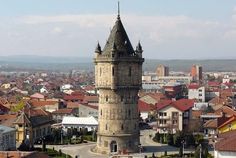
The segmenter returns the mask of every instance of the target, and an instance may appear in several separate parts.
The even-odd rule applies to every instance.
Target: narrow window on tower
[[[121,128],[122,131],[124,128],[122,123]]]
[[[106,123],[105,130],[109,129],[108,128],[108,125]]]
[[[100,66],[100,77],[102,73],[102,68]]]
[[[121,96],[121,102],[123,102],[124,98],[125,97]]]
[[[131,76],[131,71],[132,71],[131,67],[129,67],[129,76]]]
[[[128,113],[129,118],[131,114],[131,110],[129,108]]]
[[[114,67],[112,67],[112,76],[114,76]]]
[[[106,102],[108,102],[108,96],[106,96]]]
[[[102,108],[100,111],[100,115],[102,115]]]

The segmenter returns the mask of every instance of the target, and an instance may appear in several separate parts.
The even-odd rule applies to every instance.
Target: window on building
[[[114,67],[112,67],[112,76],[114,76]]]
[[[102,74],[102,68],[100,66],[100,77]]]
[[[129,76],[131,76],[131,73],[132,69],[133,68],[129,67]]]
[[[121,130],[125,129],[124,128],[123,123],[121,126]]]
[[[129,118],[131,114],[131,110],[129,108],[128,113]]]
[[[107,130],[108,129],[108,125],[106,124],[105,126],[105,130]]]
[[[102,108],[100,111],[100,115],[102,116]]]
[[[121,102],[123,102],[124,98],[125,97],[121,96]]]

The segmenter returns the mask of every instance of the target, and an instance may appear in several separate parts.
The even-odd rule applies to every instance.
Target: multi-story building
[[[11,150],[15,150],[16,148],[15,130],[16,131],[14,128],[12,128],[6,126],[0,125],[0,151]]]
[[[51,115],[45,111],[41,109],[30,109],[26,111],[21,113],[21,115],[17,118],[15,122],[14,121],[16,132],[16,140],[18,143],[22,143],[23,141],[28,140],[29,142],[30,147],[33,147],[34,143],[37,139],[42,138],[46,136],[51,134],[51,126],[53,122]]]
[[[169,76],[169,67],[162,65],[158,65],[157,69],[156,70],[156,74],[158,77]]]
[[[194,102],[193,100],[183,99],[181,99],[177,101],[169,101],[159,102],[157,105],[157,131],[160,133],[177,133],[175,132],[180,131],[184,130],[188,127],[189,121],[191,117],[192,111],[192,109]]]
[[[196,84],[192,84],[188,86],[188,99],[194,99],[200,102],[205,102],[205,88],[206,87],[202,86]]]
[[[139,115],[137,101],[138,103],[138,93],[142,83],[142,63],[144,62],[144,58],[142,58],[142,47],[140,43],[137,44],[136,50],[134,50],[127,35],[120,18],[119,13],[117,19],[103,50],[102,52],[100,45],[98,43],[95,53],[95,57],[94,61],[95,65],[95,79],[96,87],[99,91],[99,110],[98,121],[99,123],[97,137],[97,141],[96,152],[103,153],[136,152],[139,150],[140,142],[139,137],[140,133],[139,128]]]
[[[202,81],[203,77],[202,72],[202,66],[198,65],[193,65],[191,68],[191,73],[190,74],[193,78],[193,80],[198,81]]]

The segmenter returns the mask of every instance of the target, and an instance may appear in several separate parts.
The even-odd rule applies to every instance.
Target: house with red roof
[[[189,121],[191,117],[192,113],[192,108],[194,104],[194,100],[188,99],[179,99],[181,100],[173,101],[169,101],[158,102],[160,103],[156,104],[157,116],[157,131],[160,133],[175,133],[178,131],[186,130],[187,126],[188,128]]]

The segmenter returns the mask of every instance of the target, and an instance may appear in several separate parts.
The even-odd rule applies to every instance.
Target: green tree
[[[25,105],[25,103],[22,99],[18,104],[10,108],[12,109],[9,109],[13,112],[17,112],[23,109]]]
[[[168,133],[166,136],[167,144],[169,145],[173,145],[173,134]]]

